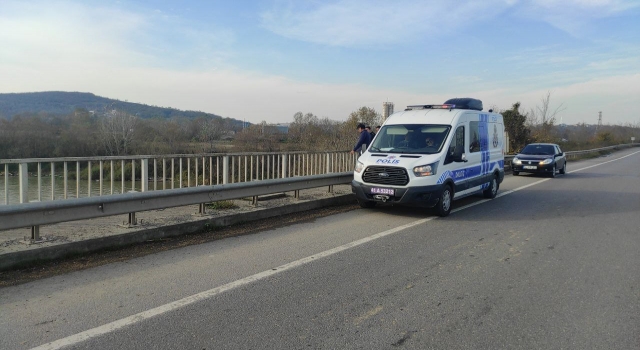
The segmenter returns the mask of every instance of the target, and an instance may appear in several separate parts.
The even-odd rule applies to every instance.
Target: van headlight
[[[436,174],[438,162],[430,164],[426,165],[417,166],[413,168],[413,172],[416,177],[420,177],[431,176]]]
[[[362,162],[358,161],[356,164],[354,171],[358,173],[360,173],[364,168],[364,164]]]
[[[553,160],[552,158],[549,158],[544,160],[539,163],[541,165],[545,165],[550,164],[554,161]]]
[[[522,163],[521,160],[516,157],[515,156],[512,160],[512,164],[519,165],[523,164]]]

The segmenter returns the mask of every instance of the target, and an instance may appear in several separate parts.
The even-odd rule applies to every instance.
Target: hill
[[[183,117],[190,118],[205,117],[222,118],[218,115],[196,111],[185,111],[172,108],[160,107],[118,100],[97,96],[91,93],[52,91],[48,92],[16,93],[0,93],[0,118],[10,118],[16,115],[26,113],[44,113],[58,115],[68,115],[78,108],[82,108],[100,115],[109,110],[116,109],[141,118],[164,118]],[[234,124],[242,125],[242,121],[233,119]]]

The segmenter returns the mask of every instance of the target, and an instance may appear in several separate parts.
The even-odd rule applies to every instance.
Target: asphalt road
[[[0,289],[0,349],[58,348],[87,349],[570,349],[640,349],[640,152],[633,148],[604,158],[569,163],[569,174],[552,179],[535,176],[507,176],[496,199],[468,198],[455,202],[452,215],[440,219],[423,210],[393,207],[355,210],[256,234],[225,239]]]

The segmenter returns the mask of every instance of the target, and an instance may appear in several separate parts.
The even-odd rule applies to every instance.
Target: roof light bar
[[[447,109],[451,110],[456,109],[462,109],[475,110],[482,111],[483,108],[481,100],[470,98],[454,98],[446,101],[442,104],[420,105],[409,105],[405,110],[435,109]]]
[[[438,104],[436,105],[410,105],[404,110],[430,109],[448,109],[450,110],[456,108],[456,104]]]
[[[454,104],[444,104],[440,105],[434,105],[430,108],[435,109],[452,109],[456,108],[456,105]]]

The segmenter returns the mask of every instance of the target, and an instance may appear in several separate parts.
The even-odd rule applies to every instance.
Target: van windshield
[[[387,125],[383,126],[376,136],[374,141],[369,149],[372,152],[399,153],[424,154],[435,154],[440,152],[452,126],[446,125],[416,124],[398,124],[396,125]]]

